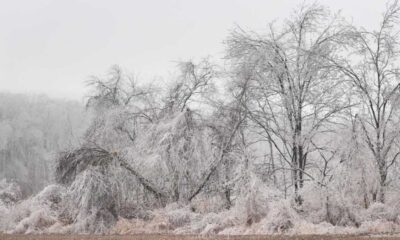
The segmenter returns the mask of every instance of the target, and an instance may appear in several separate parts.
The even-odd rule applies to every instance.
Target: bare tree
[[[92,107],[100,111],[103,111],[114,107],[127,106],[139,108],[142,110],[149,110],[149,101],[148,96],[154,97],[154,93],[157,90],[152,86],[140,86],[132,75],[126,73],[117,65],[113,65],[105,77],[92,76],[87,82],[88,87],[90,87],[90,93],[87,100],[86,107]],[[151,121],[151,117],[143,112],[141,116]]]
[[[126,91],[126,84],[133,84],[134,83],[132,78],[127,78],[123,74],[123,72],[119,66],[116,65],[112,66],[108,75],[107,79],[103,79],[96,76],[92,76],[91,79],[86,83],[93,88],[92,93],[89,97],[87,102],[87,106],[103,107],[107,107],[123,105],[128,104],[131,99],[131,94]]]
[[[298,194],[298,190],[303,187],[305,178],[314,179],[306,170],[310,153],[317,151],[311,141],[320,133],[331,131],[330,125],[332,121],[345,106],[341,102],[340,82],[326,57],[332,56],[336,49],[337,41],[343,30],[340,17],[336,15],[331,17],[325,8],[317,4],[313,4],[309,6],[303,6],[285,23],[280,31],[275,30],[272,23],[267,34],[263,35],[245,31],[239,28],[233,31],[227,42],[228,48],[228,57],[231,61],[238,77],[251,80],[247,87],[248,95],[250,99],[245,106],[249,117],[261,131],[258,133],[271,142],[276,151],[289,166],[292,172],[292,180],[297,201],[301,204],[301,199]]]
[[[213,82],[214,77],[215,79],[216,73],[215,66],[208,61],[210,60],[204,59],[198,63],[195,63],[191,61],[180,62],[178,66],[180,71],[180,75],[176,81],[171,87],[165,100],[166,104],[167,111],[183,111],[187,108],[188,104],[196,99],[196,97],[201,96],[212,91],[214,87]]]
[[[389,3],[381,21],[378,29],[372,31],[362,28],[352,27],[347,34],[348,40],[343,50],[344,54],[342,59],[331,60],[350,82],[351,92],[353,95],[353,101],[360,104],[358,108],[354,111],[362,128],[365,141],[376,162],[380,177],[380,192],[375,194],[374,199],[384,202],[385,198],[384,194],[387,183],[388,170],[396,161],[400,153],[395,143],[399,136],[400,130],[394,126],[396,122],[394,118],[398,112],[400,83],[399,82],[400,70],[397,62],[399,58],[399,36],[396,26],[399,22],[400,10],[399,2],[397,0]]]

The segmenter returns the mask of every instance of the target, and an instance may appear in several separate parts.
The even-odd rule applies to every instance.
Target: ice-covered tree
[[[245,106],[252,121],[260,130],[259,134],[263,136],[265,140],[271,142],[278,155],[282,158],[292,173],[292,182],[294,191],[297,195],[299,189],[303,187],[305,179],[314,179],[307,171],[311,153],[321,148],[315,145],[315,139],[325,132],[330,131],[335,118],[345,106],[341,101],[342,96],[341,81],[329,62],[326,58],[332,56],[337,48],[337,41],[343,31],[340,16],[329,14],[327,9],[317,4],[301,6],[277,31],[274,24],[270,24],[270,29],[266,34],[256,33],[237,28],[233,31],[227,41],[228,49],[227,57],[232,61],[233,70],[239,78],[246,80],[250,79],[247,89],[249,98]],[[298,195],[298,201],[302,202]]]
[[[398,1],[392,1],[387,4],[387,8],[377,29],[371,30],[365,28],[351,27],[347,33],[345,45],[340,59],[330,59],[337,68],[345,77],[349,82],[349,92],[352,96],[353,102],[357,104],[356,109],[353,111],[359,124],[361,125],[362,135],[372,157],[375,161],[377,170],[380,177],[380,187],[373,197],[375,201],[385,202],[385,189],[388,183],[388,174],[389,170],[398,159],[400,154],[398,143],[400,131],[398,125],[399,94],[400,86],[399,79],[400,75],[398,63],[399,57],[399,37],[397,25],[399,24],[400,8]]]

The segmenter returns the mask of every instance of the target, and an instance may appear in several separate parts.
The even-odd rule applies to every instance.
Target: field
[[[213,239],[218,240],[287,240],[285,239],[294,240],[315,240],[326,239],[330,240],[339,239],[353,240],[372,239],[400,239],[400,235],[380,236],[358,235],[313,235],[291,236],[284,236],[280,235],[272,236],[208,236],[193,236],[171,235],[121,235],[107,236],[85,235],[15,235],[4,235],[0,234],[0,240],[132,240],[130,239],[139,240],[205,240],[209,240]]]

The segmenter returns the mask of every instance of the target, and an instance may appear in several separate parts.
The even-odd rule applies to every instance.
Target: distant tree
[[[52,155],[66,148],[70,148],[79,144],[80,139],[87,127],[88,123],[89,115],[85,113],[83,106],[77,102],[69,101],[54,100],[44,96],[16,94],[0,93],[0,179],[5,178],[10,180],[14,180],[21,185],[22,194],[26,197],[38,191],[51,182],[53,175],[52,167],[53,163]]]

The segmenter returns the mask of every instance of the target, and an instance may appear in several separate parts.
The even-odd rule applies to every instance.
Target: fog
[[[263,0],[237,1],[224,0],[186,1],[172,0],[160,1],[153,0],[145,1],[107,1],[103,0],[95,1],[80,0],[62,1],[40,0],[33,1],[23,0],[15,1],[0,1],[0,91],[19,92],[44,93],[52,97],[75,99],[81,100],[85,93],[84,86],[88,76],[98,74],[113,64],[118,64],[140,76],[141,81],[151,81],[155,78],[162,78],[168,81],[177,61],[197,58],[212,55],[216,60],[224,55],[223,41],[230,30],[237,24],[246,29],[263,30],[271,20],[288,17],[294,7],[304,1],[279,0]],[[381,1],[371,0],[363,1],[325,0],[321,2],[335,11],[342,9],[343,15],[352,18],[357,25],[361,23],[367,26],[375,26],[385,6]]]

